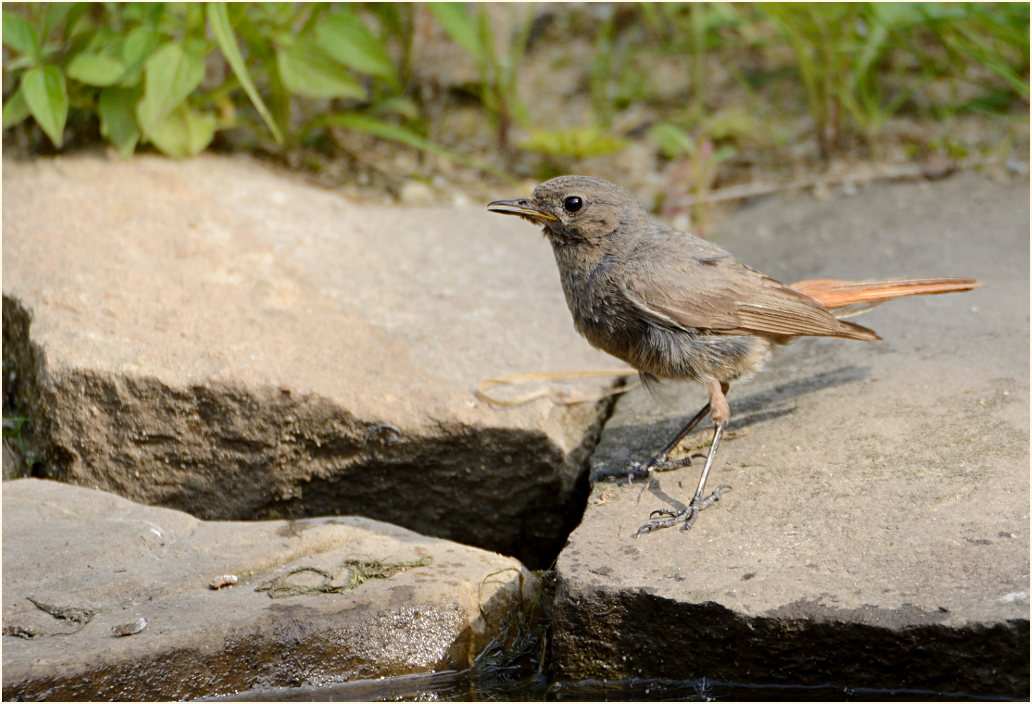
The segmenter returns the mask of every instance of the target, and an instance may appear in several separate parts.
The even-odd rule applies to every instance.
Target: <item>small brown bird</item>
[[[630,472],[647,472],[673,469],[691,464],[690,458],[672,461],[667,457],[708,412],[715,429],[697,489],[689,504],[681,511],[659,510],[634,535],[681,523],[689,530],[701,509],[718,500],[720,488],[704,498],[704,488],[730,412],[726,397],[731,383],[761,367],[774,344],[784,344],[803,334],[873,341],[882,339],[870,329],[838,319],[897,297],[970,290],[983,284],[971,278],[938,278],[865,281],[811,280],[787,286],[744,265],[716,245],[653,220],[630,192],[603,179],[573,175],[557,177],[538,186],[529,199],[494,201],[487,206],[491,212],[516,215],[540,225],[553,248],[565,296],[578,332],[596,347],[633,365],[647,383],[657,378],[698,381],[708,389],[709,401],[670,442],[645,463],[631,462]]]

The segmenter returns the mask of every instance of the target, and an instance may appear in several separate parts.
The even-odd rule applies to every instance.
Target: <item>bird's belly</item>
[[[696,329],[685,329],[664,327],[640,320],[627,320],[618,315],[608,316],[603,315],[596,318],[576,321],[578,330],[592,345],[625,361],[635,368],[659,378],[699,381],[716,381],[729,382],[747,375],[762,365],[768,355],[770,342],[764,338],[752,335],[731,335]]]
[[[659,378],[702,381],[732,381],[752,372],[764,362],[770,346],[770,340],[759,336],[722,334],[703,329],[687,328],[658,323],[643,314],[639,306],[624,296],[623,287],[609,278],[604,264],[592,269],[580,270],[564,260],[565,250],[556,250],[556,256],[563,274],[562,280],[564,292],[577,329],[592,345],[626,362],[635,368]]]

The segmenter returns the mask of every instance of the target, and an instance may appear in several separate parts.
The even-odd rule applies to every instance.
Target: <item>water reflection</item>
[[[612,681],[589,681],[549,684],[540,676],[522,676],[506,677],[504,672],[495,672],[489,677],[482,671],[471,670],[457,672],[443,672],[350,682],[320,687],[293,687],[244,692],[236,695],[216,698],[211,701],[473,701],[993,701],[998,699],[965,694],[895,689],[855,688],[836,686],[757,686],[714,681],[706,679],[689,681],[650,680]]]

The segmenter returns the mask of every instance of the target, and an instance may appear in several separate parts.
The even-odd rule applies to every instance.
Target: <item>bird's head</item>
[[[623,224],[631,224],[649,217],[633,195],[625,189],[603,179],[588,176],[568,175],[555,178],[538,185],[529,198],[495,201],[488,204],[488,209],[492,212],[515,215],[544,226],[544,232],[555,245],[594,243],[618,231]]]

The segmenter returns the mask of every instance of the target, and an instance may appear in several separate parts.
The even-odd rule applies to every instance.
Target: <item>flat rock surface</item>
[[[725,219],[712,238],[749,265],[785,282],[814,278],[857,279],[928,275],[975,276],[989,285],[971,292],[894,300],[856,319],[885,338],[881,343],[806,339],[782,349],[763,371],[732,387],[730,435],[723,443],[708,487],[732,486],[686,533],[674,528],[631,538],[653,509],[683,507],[695,489],[702,462],[648,480],[595,483],[586,514],[559,558],[554,651],[563,678],[704,677],[742,682],[912,688],[1025,697],[1029,681],[1029,185],[1026,179],[999,185],[978,174],[963,174],[941,182],[879,185],[820,203],[804,193],[763,200]],[[653,400],[642,388],[619,399],[591,463],[596,476],[654,452],[707,400],[700,389],[685,386],[661,390]],[[704,452],[712,432],[707,419],[695,451]]]
[[[139,505],[111,494],[44,480],[20,479],[3,484],[3,699],[160,700],[227,694],[258,687],[316,686],[357,679],[466,668],[495,636],[503,640],[540,596],[539,581],[515,560],[361,517],[242,522],[204,522],[180,511]],[[209,584],[229,574],[239,580],[216,591]]]
[[[251,161],[208,156],[180,162],[144,156],[125,161],[83,156],[4,163],[3,198],[4,396],[32,419],[36,455],[46,476],[115,492],[141,502],[180,508],[203,518],[233,519],[357,513],[519,556],[532,565],[554,556],[569,529],[563,517],[606,409],[594,403],[565,405],[544,397],[514,408],[492,407],[473,394],[479,381],[507,373],[604,368],[614,361],[580,342],[570,324],[550,249],[528,224],[487,212],[483,205],[454,208],[394,208],[357,204]]]

